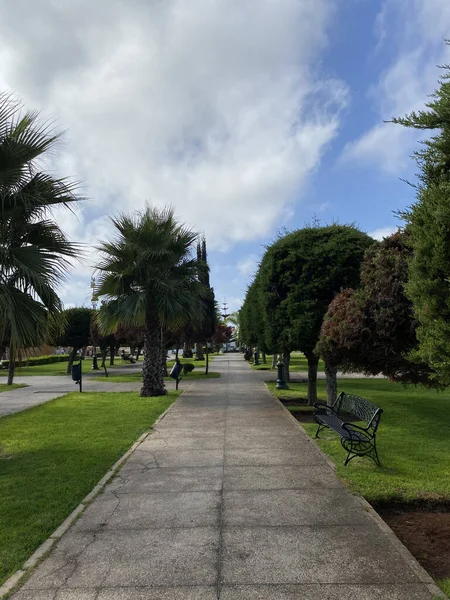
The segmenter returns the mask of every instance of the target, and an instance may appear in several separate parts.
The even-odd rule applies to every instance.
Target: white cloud
[[[376,240],[381,241],[385,238],[388,237],[394,233],[398,230],[398,227],[383,227],[385,228],[380,228],[368,233],[369,236]]]
[[[385,172],[399,174],[411,165],[410,156],[417,143],[423,136],[420,131],[405,129],[398,125],[382,122],[396,116],[402,116],[414,110],[423,109],[429,94],[436,89],[440,72],[436,65],[449,62],[450,49],[444,45],[444,39],[450,30],[450,3],[445,0],[385,0],[375,23],[375,32],[378,39],[378,50],[386,44],[393,46],[390,51],[393,57],[392,61],[381,75],[377,84],[369,90],[379,122],[360,137],[346,145],[341,156],[341,164],[375,164]]]
[[[76,237],[90,244],[100,229],[88,224],[104,215],[141,208],[146,201],[158,205],[172,204],[181,218],[206,232],[210,249],[226,249],[240,241],[251,241],[266,235],[300,196],[302,189],[338,130],[340,110],[347,105],[347,88],[341,81],[321,79],[317,67],[334,10],[332,0],[136,0],[111,0],[56,2],[49,0],[0,0],[0,87],[15,90],[30,108],[38,108],[68,129],[60,156],[52,163],[56,171],[86,182],[85,193],[92,198],[77,222],[70,216],[61,216],[61,223]]]
[[[247,257],[239,261],[237,265],[238,270],[242,275],[247,276],[253,275],[257,269],[258,263],[260,259],[256,254],[252,254]]]

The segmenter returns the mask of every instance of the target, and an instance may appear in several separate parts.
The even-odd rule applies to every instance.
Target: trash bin
[[[79,363],[77,364],[72,366],[72,379],[77,383],[80,381],[81,377],[81,363]]]
[[[175,363],[172,368],[169,375],[172,379],[178,380],[181,373],[183,369],[183,366],[181,362],[175,362]]]

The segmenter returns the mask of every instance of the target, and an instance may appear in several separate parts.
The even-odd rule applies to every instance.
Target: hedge
[[[69,354],[63,354],[59,355],[51,355],[35,357],[29,357],[20,361],[16,361],[16,367],[27,367],[48,364],[56,363],[61,362],[67,362],[69,359]],[[5,369],[9,369],[9,360],[3,360],[1,363],[1,368]]]

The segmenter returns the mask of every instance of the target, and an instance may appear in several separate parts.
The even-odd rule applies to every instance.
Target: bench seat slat
[[[325,425],[334,430],[342,437],[346,439],[357,439],[363,441],[370,439],[361,432],[352,430],[350,431],[342,426],[344,422],[337,417],[333,415],[317,415],[317,418]]]

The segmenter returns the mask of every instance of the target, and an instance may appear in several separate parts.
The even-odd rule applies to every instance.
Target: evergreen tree
[[[263,258],[258,274],[260,278],[262,304],[264,316],[266,341],[270,347],[284,355],[284,363],[289,362],[290,351],[301,350],[308,360],[308,402],[313,405],[317,398],[316,383],[317,379],[318,357],[315,351],[324,317],[332,298],[344,287],[358,287],[360,278],[360,266],[366,249],[373,244],[373,239],[351,226],[333,225],[325,227],[308,227],[292,232],[278,240],[268,248]],[[325,368],[331,397],[336,387],[336,369],[334,365],[326,363]]]
[[[346,371],[360,372],[369,375],[383,374],[392,380],[407,383],[430,384],[430,372],[426,365],[408,360],[408,355],[417,348],[418,342],[416,334],[417,321],[414,317],[412,302],[406,297],[404,288],[408,275],[408,261],[412,253],[404,232],[398,232],[371,247],[367,252],[361,268],[361,286],[358,290],[346,289],[335,297],[329,307],[323,323],[318,349],[327,361]]]
[[[406,288],[407,294],[413,303],[415,314],[419,322],[417,333],[420,345],[415,358],[423,361],[436,371],[436,377],[445,385],[450,384],[450,186],[450,66],[444,66],[445,72],[440,79],[439,87],[426,105],[426,110],[411,113],[403,118],[394,118],[393,122],[409,128],[433,131],[433,135],[423,143],[423,148],[415,152],[415,159],[419,168],[418,181],[416,186],[417,200],[404,215],[411,238],[413,254],[409,270],[409,280]]]

